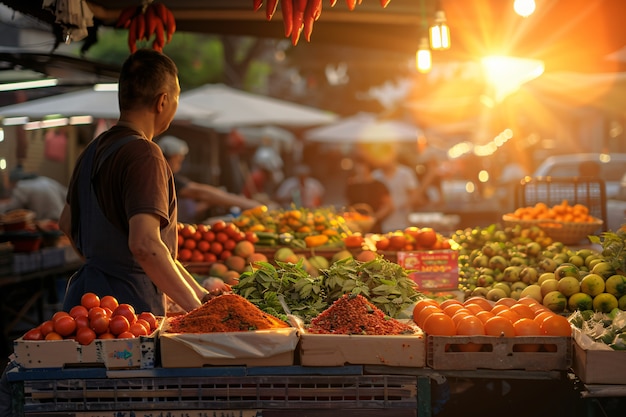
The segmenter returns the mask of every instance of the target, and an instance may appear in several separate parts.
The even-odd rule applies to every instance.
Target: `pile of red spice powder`
[[[287,323],[262,311],[256,306],[241,296],[234,294],[224,294],[210,300],[201,306],[185,314],[169,318],[167,332],[176,333],[200,333],[249,331],[291,327]]]
[[[307,329],[307,333],[320,334],[369,335],[390,335],[411,334],[415,333],[414,328],[387,315],[364,297],[360,295],[356,295],[344,294],[341,298],[335,301],[331,306],[311,321],[310,325]]]

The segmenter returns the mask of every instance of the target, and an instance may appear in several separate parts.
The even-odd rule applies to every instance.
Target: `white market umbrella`
[[[396,120],[392,120],[378,119],[375,114],[365,113],[360,113],[343,119],[333,124],[308,130],[304,135],[304,139],[308,141],[332,143],[381,143],[404,142],[416,142],[418,138],[422,133],[418,127],[412,124]]]
[[[118,119],[119,113],[117,91],[97,91],[92,88],[73,92],[65,93],[12,105],[0,107],[0,118],[15,117],[27,117],[34,120],[39,120],[49,116],[58,115],[63,117],[84,116],[90,116],[103,119]],[[211,116],[210,111],[195,108],[190,105],[180,103],[174,120],[188,120]]]
[[[192,121],[194,124],[217,129],[244,126],[254,126],[273,125],[297,127],[307,127],[330,123],[336,120],[336,116],[332,113],[315,108],[267,96],[254,94],[230,87],[223,84],[208,84],[201,87],[182,93],[180,99],[181,103],[193,106],[198,109],[207,110],[215,114],[211,117]]]
[[[252,126],[246,126],[242,127],[238,127],[237,130],[244,138],[248,145],[261,145],[265,140],[272,144],[281,144],[284,146],[288,146],[296,140],[296,136],[288,130],[277,126],[264,126],[258,127]]]

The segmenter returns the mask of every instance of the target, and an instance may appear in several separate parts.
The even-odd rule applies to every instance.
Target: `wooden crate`
[[[509,338],[490,336],[427,336],[427,365],[433,369],[442,370],[467,370],[490,369],[540,371],[567,370],[572,366],[572,339],[568,337],[544,336],[522,336]],[[477,352],[469,352],[461,351],[461,347],[470,344],[482,344],[482,349]],[[518,351],[524,345],[536,345],[540,345],[539,351],[534,352]]]
[[[580,380],[587,384],[612,384],[621,385],[626,384],[626,351],[604,350],[585,349],[576,342],[574,345],[574,357],[573,370]]]
[[[385,336],[361,335],[302,334],[300,338],[299,351],[300,363],[304,366],[342,366],[347,364],[360,365],[378,365],[416,367],[425,367],[425,340],[422,332],[411,335],[401,335]]]

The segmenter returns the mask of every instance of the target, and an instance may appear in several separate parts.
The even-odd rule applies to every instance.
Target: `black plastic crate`
[[[413,376],[381,375],[294,376],[280,375],[276,376],[128,378],[113,379],[109,378],[23,381],[23,413],[54,412],[70,412],[129,410],[182,410],[285,409],[322,409],[329,410],[352,409],[394,409],[417,410],[417,378]]]

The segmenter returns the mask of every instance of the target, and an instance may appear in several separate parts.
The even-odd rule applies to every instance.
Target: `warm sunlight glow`
[[[500,56],[491,56],[481,59],[488,83],[494,87],[494,98],[496,102],[500,102],[507,96],[513,93],[519,89],[521,85],[542,75],[545,68],[542,61],[529,59]]]
[[[448,156],[451,160],[452,159],[458,158],[472,151],[473,147],[472,143],[466,142],[460,142],[451,147],[448,151]]]
[[[527,17],[534,13],[536,5],[534,0],[515,0],[513,7],[517,14],[523,17]]]

